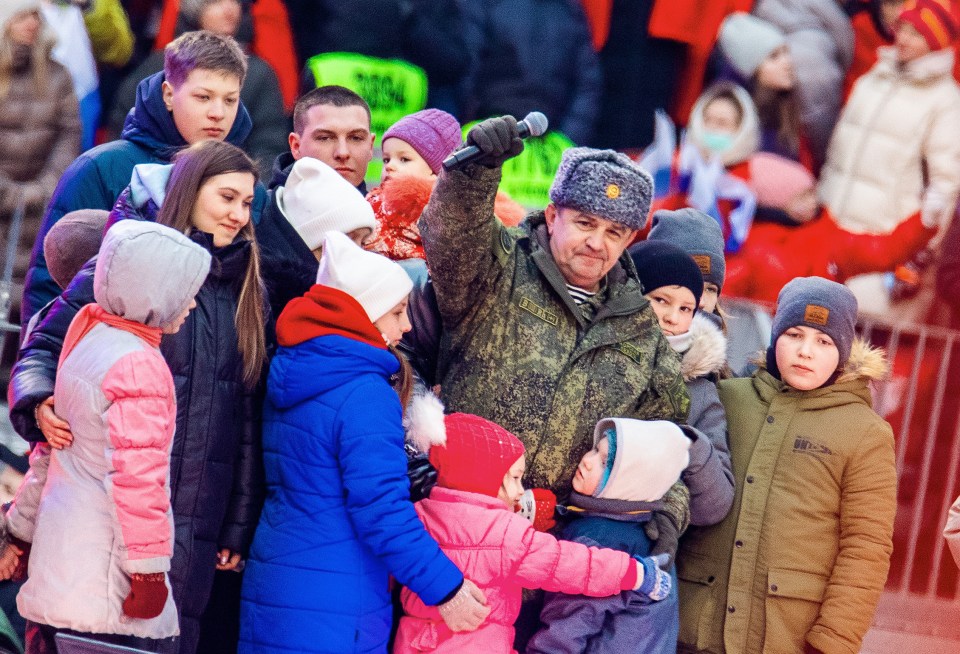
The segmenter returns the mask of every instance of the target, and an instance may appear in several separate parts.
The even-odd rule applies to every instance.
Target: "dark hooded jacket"
[[[33,249],[30,267],[26,276],[20,323],[25,326],[31,316],[56,296],[61,290],[49,275],[43,251],[43,240],[50,228],[65,214],[78,209],[94,209],[111,210],[121,191],[129,185],[133,166],[143,163],[167,163],[177,151],[188,145],[175,126],[172,115],[164,106],[161,88],[165,76],[160,72],[143,80],[138,87],[135,107],[127,117],[120,139],[96,147],[80,155],[62,175],[49,204]],[[241,147],[251,133],[252,121],[242,101],[236,117],[225,141]],[[267,196],[259,186],[252,213],[253,219],[257,223]]]
[[[170,466],[171,503],[175,522],[175,544],[169,579],[180,615],[180,654],[196,652],[200,618],[207,604],[214,578],[216,554],[221,547],[245,554],[252,540],[261,507],[264,488],[260,439],[260,393],[246,390],[242,382],[242,364],[234,322],[240,288],[250,254],[250,242],[237,241],[223,248],[214,248],[210,234],[194,231],[190,238],[211,252],[213,260],[210,274],[196,297],[197,305],[177,334],[164,336],[160,349],[173,374],[176,392],[177,416]],[[53,392],[57,361],[67,329],[81,307],[93,301],[94,258],[89,261],[51,308],[46,318],[33,332],[25,348],[33,354],[20,360],[10,387],[10,398],[19,406],[38,402]],[[128,189],[119,198],[110,219],[155,219],[156,206],[152,201],[135,208]],[[29,440],[43,440],[30,412],[13,409],[20,430]]]

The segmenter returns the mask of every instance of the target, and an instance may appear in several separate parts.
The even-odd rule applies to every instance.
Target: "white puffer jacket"
[[[960,89],[952,76],[954,55],[951,49],[932,52],[901,67],[897,64],[895,47],[879,48],[879,61],[855,85],[834,132],[818,188],[820,199],[843,229],[855,233],[888,234],[918,210],[925,225],[932,227],[944,226],[952,215],[960,184]]]

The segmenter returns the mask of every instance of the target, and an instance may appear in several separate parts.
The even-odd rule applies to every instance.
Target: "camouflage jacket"
[[[609,416],[685,421],[689,403],[678,358],[661,333],[655,315],[643,295],[630,257],[624,255],[606,278],[606,301],[596,306],[594,318],[588,322],[569,294],[563,277],[551,256],[543,212],[532,213],[518,228],[506,228],[494,216],[493,207],[500,176],[500,170],[471,165],[464,171],[443,172],[419,223],[444,327],[437,373],[448,410],[474,413],[495,421],[516,434],[526,444],[526,485],[547,488],[565,497],[580,458],[591,446],[595,422]]]

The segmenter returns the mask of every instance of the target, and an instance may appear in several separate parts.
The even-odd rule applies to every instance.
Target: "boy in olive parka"
[[[718,526],[691,529],[677,554],[681,605],[680,652],[811,654],[856,654],[870,623],[888,573],[896,502],[896,476],[893,433],[888,423],[872,410],[869,381],[883,377],[887,369],[883,353],[855,339],[856,300],[847,287],[821,278],[796,278],[781,290],[765,365],[751,378],[721,381],[719,394],[726,409],[736,488],[733,510]]]

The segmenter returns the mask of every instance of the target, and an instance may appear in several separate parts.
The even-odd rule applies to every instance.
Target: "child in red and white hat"
[[[446,442],[430,447],[430,461],[438,470],[438,481],[429,498],[416,504],[418,514],[443,551],[482,589],[491,611],[486,621],[473,633],[455,633],[446,628],[436,608],[426,606],[414,592],[404,588],[401,597],[405,615],[401,619],[394,652],[467,652],[508,653],[513,651],[514,623],[519,614],[523,588],[601,597],[616,595],[625,590],[638,590],[656,598],[669,591],[670,578],[659,572],[653,559],[635,559],[626,553],[564,541],[534,529],[531,522],[513,510],[524,491],[521,480],[525,470],[524,446],[511,432],[481,417],[457,413],[445,417]]]

